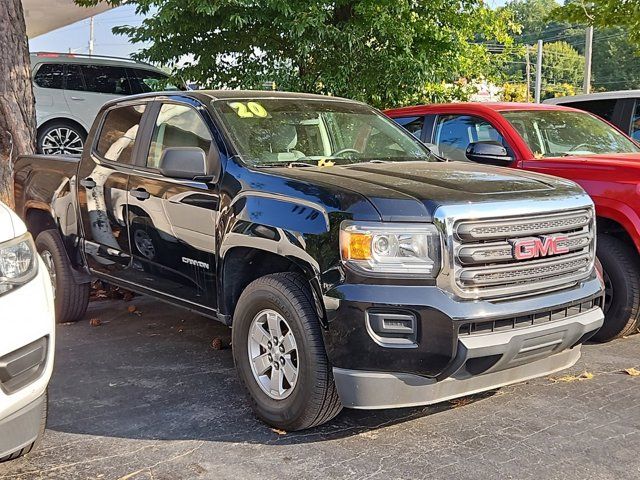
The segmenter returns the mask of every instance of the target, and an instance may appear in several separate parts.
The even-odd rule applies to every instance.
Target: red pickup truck
[[[592,114],[567,107],[533,104],[503,103],[457,103],[408,107],[386,111],[388,115],[429,146],[435,154],[448,160],[480,162],[528,170],[566,178],[577,182],[590,194],[596,206],[598,233],[597,254],[602,264],[606,289],[605,308],[606,319],[603,327],[594,338],[603,341],[630,334],[638,329],[640,307],[640,147],[621,131]]]

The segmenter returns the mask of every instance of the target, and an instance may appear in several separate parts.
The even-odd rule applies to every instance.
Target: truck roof
[[[387,110],[384,112],[388,115],[395,116],[400,115],[423,114],[444,109],[451,111],[494,112],[522,110],[562,110],[575,111],[575,109],[565,106],[544,104],[509,102],[459,102],[455,103],[447,103],[422,105],[405,107]]]

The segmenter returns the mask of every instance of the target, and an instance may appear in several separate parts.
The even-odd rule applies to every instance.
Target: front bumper
[[[344,406],[352,408],[373,409],[426,405],[480,392],[550,374],[572,366],[580,358],[580,340],[601,327],[604,317],[599,307],[556,323],[551,326],[537,326],[518,332],[504,332],[496,334],[486,334],[460,340],[460,352],[456,357],[461,367],[442,381],[413,374],[372,372],[334,368],[334,376],[339,395]],[[493,364],[481,374],[474,375],[474,361]]]
[[[41,425],[46,414],[47,404],[47,399],[46,394],[42,394],[41,396],[12,414],[6,418],[0,419],[0,458],[4,457],[31,445],[37,438],[40,431]]]
[[[11,417],[17,412],[27,407],[44,395],[52,373],[54,358],[55,332],[55,310],[51,284],[45,265],[39,259],[39,270],[37,276],[25,285],[0,296],[0,328],[2,332],[0,336],[0,421]],[[0,431],[0,439],[4,437]]]
[[[462,301],[434,286],[418,286],[343,284],[325,294],[324,302],[327,313],[327,323],[323,333],[328,356],[332,366],[343,405],[356,408],[382,408],[432,403],[550,373],[569,366],[579,359],[581,344],[593,335],[602,325],[604,318],[601,308],[603,291],[601,281],[594,275],[573,288],[513,300],[495,301]],[[395,345],[378,341],[372,335],[368,318],[373,311],[394,313],[405,312],[415,316],[416,328],[410,344]]]

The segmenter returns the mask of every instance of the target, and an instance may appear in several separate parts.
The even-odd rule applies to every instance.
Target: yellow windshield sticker
[[[241,118],[251,118],[255,117],[262,118],[266,118],[268,115],[268,113],[264,107],[259,103],[254,101],[251,101],[246,103],[240,102],[233,102],[229,103],[230,107],[235,110],[236,114]]]
[[[336,164],[333,161],[326,159],[323,158],[318,161],[318,167],[326,167],[333,166]]]

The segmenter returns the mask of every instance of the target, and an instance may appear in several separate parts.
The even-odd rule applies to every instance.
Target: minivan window
[[[155,125],[146,166],[150,168],[158,168],[164,150],[173,147],[200,147],[204,152],[208,152],[212,141],[211,135],[207,126],[197,111],[188,106],[175,104],[162,104]]]
[[[127,95],[131,94],[131,90],[128,81],[125,68],[116,66],[100,65],[81,65],[81,69],[87,91],[99,93],[121,95]]]
[[[631,120],[630,135],[635,141],[640,141],[640,100],[636,100],[633,115]]]
[[[175,86],[168,84],[168,76],[160,72],[149,70],[134,68],[128,68],[129,80],[131,87],[132,93],[143,93],[167,90],[178,90]]]
[[[617,99],[607,99],[603,100],[595,100],[567,102],[562,103],[562,105],[590,112],[610,122],[612,120],[617,101]]]
[[[41,88],[62,89],[64,85],[64,64],[45,63],[38,68],[34,78],[34,83]]]
[[[139,126],[145,109],[144,103],[137,105],[133,105],[117,107],[107,111],[98,139],[96,150],[99,155],[107,160],[127,164],[132,164],[133,160],[131,154],[137,135]]]
[[[69,64],[67,67],[65,89],[68,90],[80,91],[84,91],[85,89],[84,83],[81,71],[79,65],[75,65]]]

